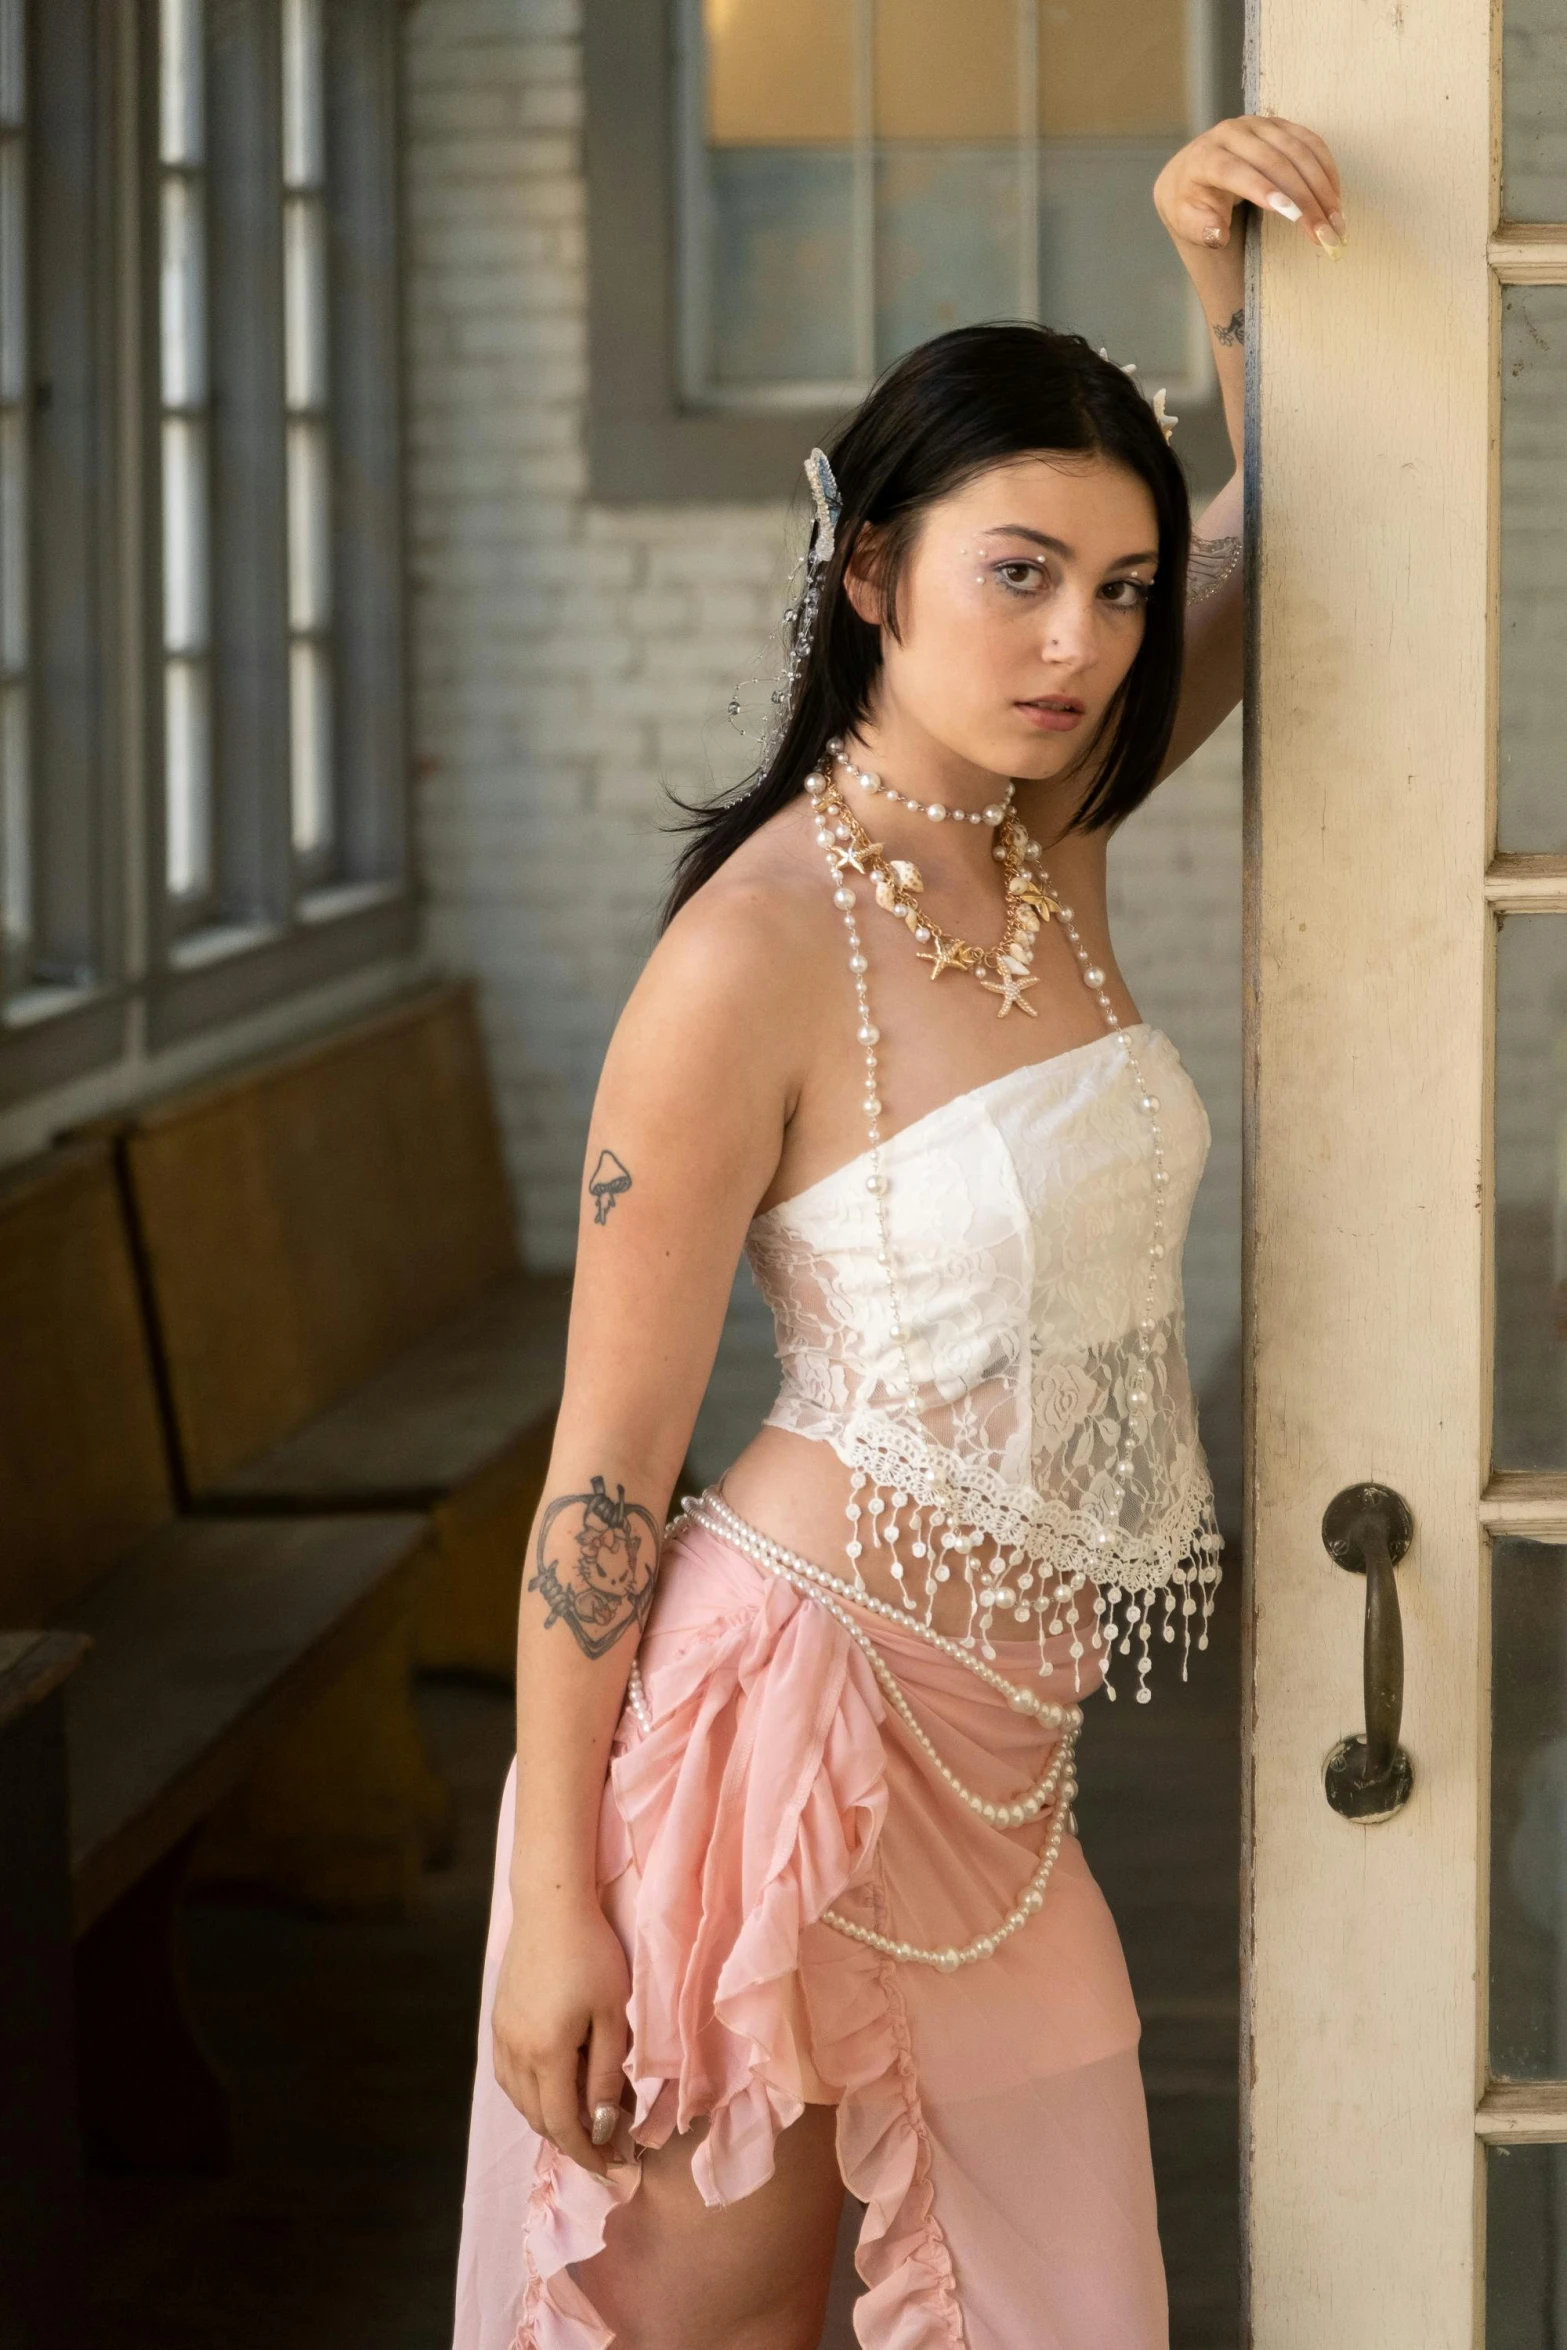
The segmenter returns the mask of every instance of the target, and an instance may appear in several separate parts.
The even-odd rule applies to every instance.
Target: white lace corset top
[[[917,1393],[901,1398],[899,1347],[863,1155],[752,1220],[746,1253],[774,1318],[783,1382],[768,1423],[829,1443],[852,1470],[865,1510],[851,1509],[864,1553],[883,1545],[908,1601],[911,1558],[945,1581],[940,1550],[997,1545],[987,1604],[1041,1622],[1044,1580],[1097,1587],[1109,1605],[1108,1635],[1139,1627],[1145,1660],[1151,1607],[1136,1595],[1164,1591],[1166,1638],[1175,1608],[1206,1617],[1220,1544],[1183,1350],[1180,1251],[1211,1137],[1204,1106],[1170,1039],[1145,1022],[1124,1031],[1159,1095],[1162,1171],[1129,1059],[1112,1034],[976,1086],[914,1121],[881,1145],[905,1352]],[[1162,1172],[1163,1244],[1154,1235],[1155,1184]]]

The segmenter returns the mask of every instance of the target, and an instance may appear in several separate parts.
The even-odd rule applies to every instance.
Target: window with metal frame
[[[678,140],[682,391],[691,406],[755,411],[834,408],[858,398],[878,370],[929,335],[983,318],[1036,317],[1082,332],[1182,400],[1206,397],[1213,379],[1205,332],[1183,272],[1148,200],[1160,164],[1213,114],[1210,0],[1143,0],[1115,10],[1113,39],[1098,0],[681,0]]]
[[[397,522],[393,49],[396,9],[368,0],[159,0],[160,315],[163,674],[157,754],[166,895],[160,925],[172,967],[190,972],[371,905],[401,887],[404,845]]]
[[[122,844],[109,786],[117,696],[110,658],[115,626],[114,516],[108,431],[114,376],[110,328],[114,223],[107,160],[112,141],[104,13],[86,0],[0,0],[0,1087],[38,1080],[46,1063],[67,1076],[103,1057],[111,1045],[115,1011],[108,998],[119,977],[123,913],[112,883]]]
[[[32,840],[29,722],[28,518],[29,514],[28,281],[27,228],[28,128],[25,27],[22,0],[0,0],[0,918],[3,922],[3,979],[7,1002],[29,985],[32,942]]]

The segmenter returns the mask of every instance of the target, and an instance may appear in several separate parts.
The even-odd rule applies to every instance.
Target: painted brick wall
[[[775,508],[596,508],[588,501],[582,425],[586,362],[585,193],[579,150],[581,91],[578,11],[572,0],[417,0],[406,12],[416,750],[431,952],[478,972],[529,1254],[541,1266],[570,1261],[582,1146],[602,1049],[647,948],[671,850],[664,784],[690,797],[739,772],[745,753],[725,714],[734,687],[766,665],[788,563],[783,515]],[[1117,950],[1147,1015],[1172,1033],[1207,1099],[1215,1142],[1187,1253],[1189,1339],[1195,1378],[1215,1399],[1209,1438],[1222,1478],[1234,1446],[1223,1399],[1238,1322],[1239,1086],[1239,729],[1233,725],[1125,830],[1112,853]],[[755,1322],[740,1299],[731,1336],[737,1397],[754,1389]]]

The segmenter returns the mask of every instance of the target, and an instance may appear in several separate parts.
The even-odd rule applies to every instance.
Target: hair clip
[[[824,564],[831,559],[835,548],[837,523],[841,514],[841,499],[831,465],[825,453],[818,447],[814,447],[803,464],[815,511],[816,534],[809,558],[812,565]]]
[[[1138,382],[1136,387],[1151,407],[1155,418],[1160,427],[1167,445],[1171,442],[1174,430],[1181,419],[1166,410],[1167,391],[1164,386],[1150,396]],[[1137,362],[1116,363],[1109,360],[1109,354],[1104,346],[1099,346],[1099,356],[1109,364],[1118,366],[1120,372],[1133,379],[1137,377]]]

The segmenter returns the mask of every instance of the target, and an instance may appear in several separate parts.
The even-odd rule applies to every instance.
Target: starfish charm
[[[979,984],[988,992],[996,993],[1003,999],[997,1017],[1004,1017],[1014,1007],[1020,1009],[1032,1017],[1037,1016],[1035,1009],[1026,1002],[1023,991],[1038,984],[1037,978],[1002,967],[998,981],[980,979]]]
[[[1033,876],[1021,873],[1008,878],[1006,885],[1008,896],[1021,905],[1031,908],[1048,921],[1052,915],[1059,915],[1061,910],[1059,903]]]
[[[840,877],[845,869],[851,867],[863,876],[867,875],[868,869],[863,859],[878,857],[881,853],[882,844],[868,841],[856,844],[852,841],[846,845],[834,847],[829,853],[828,860],[835,877]]]
[[[933,963],[932,980],[937,979],[946,968],[964,968],[964,955],[962,942],[955,940],[946,940],[933,934],[932,951],[917,950],[917,958]]]

